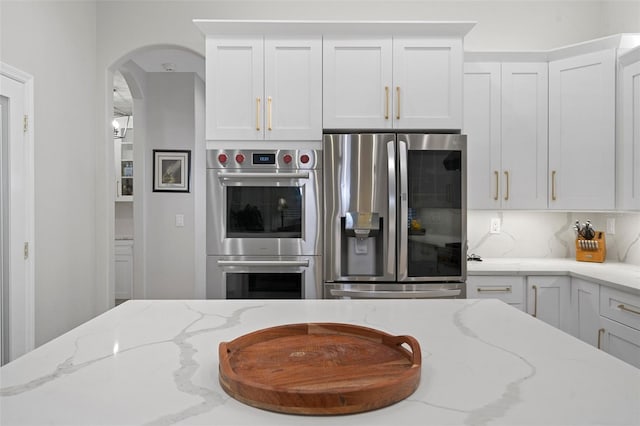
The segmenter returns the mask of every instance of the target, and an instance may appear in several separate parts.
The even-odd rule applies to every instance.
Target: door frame
[[[0,61],[0,78],[7,78],[19,83],[23,86],[23,104],[27,121],[23,133],[23,163],[19,165],[11,164],[9,178],[10,182],[17,171],[23,170],[24,196],[24,242],[28,244],[28,254],[25,259],[24,270],[24,300],[20,300],[21,307],[10,306],[9,313],[11,317],[9,335],[10,342],[18,341],[22,347],[18,352],[15,348],[9,348],[9,360],[13,360],[19,356],[34,349],[35,343],[35,285],[34,281],[35,273],[35,197],[34,126],[34,80],[33,76]],[[0,95],[10,98],[0,84]],[[15,336],[16,330],[23,330],[23,335]],[[13,323],[17,320],[23,322],[18,328]],[[24,124],[19,122],[10,125],[22,126]],[[10,280],[9,287],[16,285]],[[12,142],[9,137],[9,150]]]

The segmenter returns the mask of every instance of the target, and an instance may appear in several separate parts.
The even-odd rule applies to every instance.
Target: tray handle
[[[411,361],[413,365],[421,365],[421,349],[418,341],[414,337],[407,335],[402,335],[398,336],[384,336],[382,342],[390,346],[394,345],[397,346],[404,351],[407,356]],[[401,346],[406,343],[410,347],[411,351],[409,351],[405,348]]]

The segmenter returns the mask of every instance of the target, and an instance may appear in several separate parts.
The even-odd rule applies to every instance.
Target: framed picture
[[[191,151],[187,150],[153,150],[153,192],[190,192],[190,157]]]

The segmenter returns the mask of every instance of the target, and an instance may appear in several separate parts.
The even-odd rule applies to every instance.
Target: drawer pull
[[[512,291],[511,287],[507,287],[499,288],[501,287],[497,287],[495,288],[479,288],[478,287],[477,292],[505,292],[509,293]]]
[[[604,328],[600,328],[598,331],[597,345],[597,349],[601,349],[601,342],[602,336],[605,331],[605,329]]]
[[[638,315],[640,315],[640,311],[635,310],[631,308],[626,307],[624,304],[619,304],[617,307],[621,310],[632,313]]]
[[[538,297],[538,289],[536,285],[532,285],[532,288],[534,292],[534,305],[532,317],[537,317],[537,313]]]

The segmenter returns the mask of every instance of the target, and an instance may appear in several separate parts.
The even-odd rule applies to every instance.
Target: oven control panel
[[[212,169],[285,169],[293,170],[300,169],[317,169],[321,168],[321,156],[319,151],[311,149],[305,150],[234,150],[216,149],[207,151],[207,168]]]

